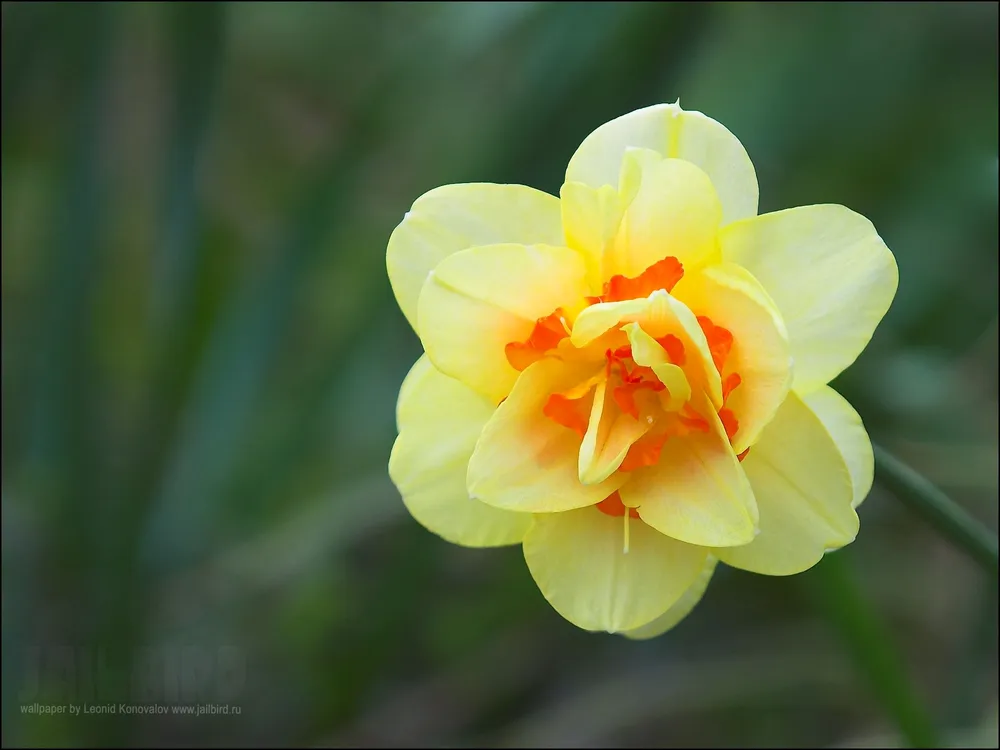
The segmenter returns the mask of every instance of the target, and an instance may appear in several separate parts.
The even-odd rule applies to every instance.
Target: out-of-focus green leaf
[[[882,483],[913,511],[971,557],[991,575],[995,578],[998,570],[998,541],[996,535],[988,530],[924,477],[894,457],[883,448],[875,445],[876,478]]]
[[[829,554],[809,575],[803,577],[802,584],[807,587],[814,586],[809,593],[841,637],[854,662],[855,668],[868,684],[871,692],[895,723],[901,735],[914,747],[938,747],[939,741],[929,713],[921,704],[891,636],[878,614],[861,591],[848,559],[848,553]]]

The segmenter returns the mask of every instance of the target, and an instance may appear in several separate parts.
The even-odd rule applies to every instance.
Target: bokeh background
[[[854,545],[801,576],[779,580],[721,569],[697,610],[670,635],[644,644],[578,631],[550,609],[531,580],[518,548],[473,552],[442,542],[411,520],[386,474],[398,385],[421,349],[392,299],[383,261],[388,235],[418,195],[445,182],[518,182],[557,193],[568,157],[591,129],[634,108],[676,99],[723,122],[744,142],[758,170],[761,212],[810,203],[843,203],[871,218],[899,261],[899,296],[864,355],[834,383],[858,408],[875,440],[921,471],[994,531],[997,524],[998,4],[239,3],[2,4],[3,744],[66,745],[605,746],[894,746],[918,740],[997,747],[996,582],[878,484],[861,510],[862,533]],[[240,716],[34,715],[24,705],[143,701],[239,705]]]

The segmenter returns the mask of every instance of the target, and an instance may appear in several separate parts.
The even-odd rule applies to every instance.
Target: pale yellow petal
[[[432,190],[418,198],[391,235],[386,252],[386,264],[391,285],[403,314],[418,333],[417,306],[420,293],[429,273],[447,256],[471,247],[504,243],[562,245],[563,241],[559,201],[556,197],[525,186],[478,183],[446,185]]]
[[[692,612],[694,608],[701,600],[713,576],[718,560],[710,555],[707,559],[702,571],[680,599],[662,615],[646,625],[632,630],[621,632],[626,637],[633,640],[644,640],[653,638],[663,634],[677,625]]]
[[[751,446],[786,398],[792,378],[792,363],[787,335],[780,313],[756,279],[741,267],[726,263],[684,277],[674,291],[675,296],[684,301],[696,316],[707,316],[716,325],[726,329],[733,335],[733,344],[725,363],[725,373],[737,372],[742,382],[731,394],[726,403],[738,420],[739,428],[732,438],[733,449],[738,454]]]
[[[583,310],[577,318],[573,326],[571,340],[574,346],[582,348],[590,344],[611,329],[630,323],[637,322],[645,332],[654,338],[661,338],[668,335],[678,336],[684,346],[687,358],[684,369],[692,388],[707,392],[716,408],[722,407],[722,393],[720,376],[713,363],[706,338],[695,316],[688,307],[665,291],[657,290],[647,298],[615,302],[595,304]]]
[[[585,282],[585,265],[580,255],[571,249],[559,246],[505,244],[471,248],[455,254],[441,262],[431,275],[440,283],[474,298],[532,320],[550,313],[560,305],[579,306],[588,289]]]
[[[493,506],[509,510],[537,512],[555,512],[592,505],[599,502],[616,490],[626,478],[617,474],[602,482],[591,485],[582,484],[577,473],[581,439],[578,434],[546,416],[543,409],[551,394],[565,392],[589,377],[552,358],[534,363],[523,372],[509,395],[486,424],[470,460],[467,482],[470,494]]]
[[[749,545],[715,550],[714,554],[727,564],[753,572],[770,575],[790,575],[804,571],[818,562],[826,551],[839,548],[853,541],[858,531],[859,520],[852,504],[853,488],[850,472],[832,436],[818,416],[792,391],[744,460],[742,466],[753,487],[760,514],[760,534]]]
[[[719,258],[716,238],[722,219],[722,209],[709,178],[703,171],[690,162],[677,159],[644,159],[636,166],[635,158],[647,152],[630,150],[626,153],[624,170],[641,173],[638,189],[624,214],[617,234],[607,255],[604,270],[606,280],[616,273],[628,277],[640,276],[649,266],[669,256],[677,258],[688,272]]]
[[[719,235],[724,259],[747,268],[762,284],[779,309],[785,323],[794,360],[794,389],[803,394],[829,382],[857,358],[890,306],[898,285],[898,270],[893,256],[868,219],[840,205],[813,205],[781,211],[742,221],[725,228]]]
[[[587,346],[607,332],[622,323],[633,322],[641,318],[647,321],[651,313],[651,304],[647,298],[616,302],[599,303],[588,307],[580,313],[573,325],[571,339],[573,346],[581,349]],[[660,307],[667,303],[661,302],[653,314],[657,312],[664,314]]]
[[[579,454],[579,480],[588,485],[602,482],[618,469],[632,445],[651,428],[652,416],[640,413],[639,419],[617,409],[614,405],[611,391],[607,387],[607,380],[603,379],[596,386],[588,429],[582,441]]]
[[[703,394],[696,394],[695,403],[699,413],[709,424],[710,432],[693,431],[685,435],[672,437],[664,444],[658,464],[632,471],[632,478],[619,490],[624,504],[637,509],[640,516],[645,522],[662,533],[684,542],[711,547],[744,545],[754,539],[757,508],[754,501],[754,493],[729,442],[719,418]]]
[[[637,519],[629,519],[629,549],[624,553],[624,517],[610,516],[593,507],[568,512],[538,515],[524,538],[524,554],[530,571],[544,596],[563,617],[584,630],[616,632],[632,630],[645,625],[664,613],[682,597],[702,571],[707,555],[705,549],[682,543],[664,536]]]
[[[409,372],[401,388],[397,409],[398,434],[389,459],[389,474],[413,517],[426,528],[453,543],[473,547],[490,547],[520,543],[531,521],[531,515],[497,509],[469,497],[466,487],[467,466],[480,432],[495,409],[490,403],[464,385],[436,371],[426,356],[422,356]]]
[[[563,185],[560,192],[563,224],[567,246],[578,251],[585,257],[588,267],[588,278],[593,294],[600,294],[604,278],[604,258],[618,231],[626,205],[613,186],[607,185],[599,188],[576,182],[568,182]]]
[[[651,169],[666,159],[664,155],[652,149],[639,147],[627,147],[622,157],[618,183],[618,192],[627,207],[636,196],[642,184],[644,172]]]
[[[838,393],[828,386],[824,386],[803,397],[804,402],[822,422],[836,443],[851,475],[853,490],[853,498],[852,505],[856,508],[864,501],[872,487],[874,475],[874,457],[871,441],[860,417],[854,408]]]
[[[531,334],[538,319],[551,314],[560,306],[579,309],[586,294],[586,267],[580,255],[569,248],[546,246],[494,245],[463,250],[444,259],[427,279],[418,304],[419,325],[425,350],[437,369],[459,380],[496,403],[506,396],[519,374],[507,360],[505,349],[508,343],[525,341]]]
[[[567,168],[566,181],[579,181],[596,187],[618,184],[621,166],[626,149],[632,147],[651,149],[668,158],[684,159],[696,165],[709,176],[722,203],[724,224],[754,215],[757,211],[758,189],[754,167],[741,142],[724,126],[699,112],[682,110],[678,103],[656,105],[632,112],[600,126],[584,140],[571,159]]]

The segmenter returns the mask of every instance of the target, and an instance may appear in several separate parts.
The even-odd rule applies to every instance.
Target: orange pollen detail
[[[582,440],[585,435],[588,425],[588,415],[581,412],[581,399],[570,399],[557,393],[550,396],[543,408],[543,414],[557,423],[572,430],[578,434]]]
[[[749,452],[751,448],[747,448],[737,456],[738,460],[742,462]]]
[[[511,342],[506,345],[505,352],[508,361],[516,370],[521,371],[540,359],[550,350],[556,347],[562,339],[569,336],[565,322],[565,314],[562,308],[557,308],[553,313],[537,320],[531,334],[525,342]]]
[[[675,365],[680,366],[684,366],[686,359],[686,354],[683,342],[677,336],[669,334],[655,340],[665,349],[671,362]]]
[[[631,278],[620,275],[613,276],[604,286],[601,301],[606,302],[620,301],[647,297],[654,291],[662,289],[668,292],[680,281],[684,274],[683,266],[676,257],[669,256],[651,265],[637,277]]]
[[[639,518],[638,512],[633,508],[626,508],[621,499],[619,492],[617,490],[595,506],[603,513],[613,517],[623,517],[627,509],[630,518]]]
[[[716,369],[721,373],[724,368],[725,362],[731,350],[733,342],[733,336],[729,330],[715,325],[708,317],[698,316],[697,321],[705,334]]]

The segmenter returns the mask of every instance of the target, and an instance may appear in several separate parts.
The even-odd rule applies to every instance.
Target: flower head
[[[757,216],[758,189],[753,165],[739,140],[717,121],[674,104],[649,107],[608,122],[589,135],[571,158],[559,198],[519,185],[469,184],[440,187],[420,197],[393,233],[386,252],[389,277],[401,309],[426,349],[401,386],[397,414],[399,433],[389,463],[390,474],[412,515],[428,529],[457,544],[482,547],[522,543],[529,570],[551,606],[578,627],[650,638],[681,620],[700,599],[718,562],[770,576],[800,573],[855,538],[860,524],[855,509],[870,490],[873,474],[872,448],[858,414],[827,383],[857,358],[890,305],[898,282],[895,260],[868,220],[840,205],[816,205]]]

